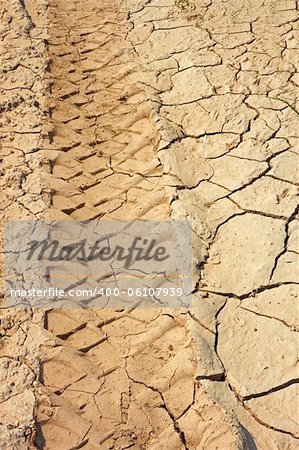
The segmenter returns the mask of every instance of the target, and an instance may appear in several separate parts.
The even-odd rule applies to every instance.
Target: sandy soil
[[[298,447],[298,273],[298,202],[295,191],[298,180],[298,113],[292,108],[298,95],[298,2],[291,0],[281,2],[249,0],[222,1],[152,0],[67,1],[53,0],[3,0],[0,6],[1,22],[0,122],[2,135],[1,206],[3,222],[12,219],[190,219],[193,227],[195,272],[193,304],[190,310],[166,309],[96,310],[54,309],[45,311],[1,308],[0,337],[0,449],[172,449],[231,449],[292,450]]]

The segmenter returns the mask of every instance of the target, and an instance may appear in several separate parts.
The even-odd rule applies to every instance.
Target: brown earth
[[[296,299],[298,292],[298,204],[296,193],[298,158],[298,115],[294,109],[298,85],[298,3],[292,0],[281,2],[249,0],[223,1],[151,0],[67,1],[53,0],[3,0],[1,6],[1,113],[2,155],[1,204],[4,221],[11,219],[190,219],[194,233],[194,259],[198,271],[195,276],[193,304],[191,310],[165,309],[158,310],[60,309],[1,309],[0,362],[1,391],[0,430],[0,449],[174,449],[295,449],[298,445],[298,310]]]

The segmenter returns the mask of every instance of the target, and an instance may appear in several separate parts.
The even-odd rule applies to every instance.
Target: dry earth
[[[0,450],[42,448],[51,450],[90,449],[227,449],[292,450],[298,448],[298,276],[298,203],[295,191],[298,179],[298,113],[292,108],[298,95],[298,1],[221,0],[108,0],[104,3],[96,0],[1,0],[1,52],[0,95],[2,160],[1,179],[1,209],[4,222],[10,219],[60,218],[65,219],[191,219],[194,233],[194,257],[197,269],[192,307],[189,311],[176,309],[86,310],[64,309],[40,310],[1,308],[0,337]]]

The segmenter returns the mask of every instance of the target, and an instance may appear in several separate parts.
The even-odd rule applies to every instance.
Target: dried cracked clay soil
[[[4,258],[3,225],[11,219],[109,220],[114,219],[187,219],[192,221],[194,266],[193,297],[191,308],[67,309],[8,308],[3,301],[0,307],[0,450],[44,449],[49,450],[142,450],[296,450],[299,444],[298,389],[298,136],[299,38],[298,0],[0,0],[0,88],[2,263]]]

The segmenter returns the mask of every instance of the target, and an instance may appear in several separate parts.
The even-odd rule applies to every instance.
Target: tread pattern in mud
[[[52,216],[63,214],[73,219],[117,218],[164,219],[170,216],[169,200],[157,151],[160,141],[151,104],[138,79],[139,71],[134,50],[126,38],[133,25],[126,23],[119,4],[111,4],[111,10],[102,9],[94,2],[84,3],[86,17],[82,17],[82,3],[76,2],[69,8],[55,2],[50,2],[50,35],[48,49],[51,56],[51,113],[52,127],[49,137],[49,155],[53,157],[52,172],[48,179],[54,188]],[[197,444],[197,435],[185,425],[189,416],[203,409],[204,401],[198,393],[196,379],[196,354],[186,322],[186,311],[160,310],[141,311],[137,309],[128,311],[95,310],[91,311],[53,310],[46,314],[46,327],[56,346],[45,345],[41,352],[43,362],[41,377],[45,390],[39,406],[39,416],[46,445],[59,445],[63,433],[68,430],[67,448],[143,448],[165,447],[171,443],[172,448],[188,448],[185,433]],[[242,439],[223,411],[206,398],[207,408],[202,415],[206,430],[200,439],[209,440],[215,429],[214,424],[208,422],[214,413],[223,423],[222,428],[228,435],[228,442],[236,443]]]
[[[169,208],[162,185],[161,166],[155,151],[158,140],[158,136],[154,124],[150,119],[151,109],[142,90],[133,81],[136,70],[133,51],[125,40],[129,26],[124,23],[124,15],[121,11],[121,5],[112,4],[110,11],[98,6],[91,2],[86,3],[86,17],[82,17],[80,3],[76,2],[70,7],[50,2],[51,35],[48,49],[51,56],[51,97],[53,101],[51,112],[53,127],[50,133],[50,146],[53,157],[53,176],[55,193],[53,197],[53,207],[74,219],[81,220],[100,218],[139,217],[151,219],[167,216]]]

